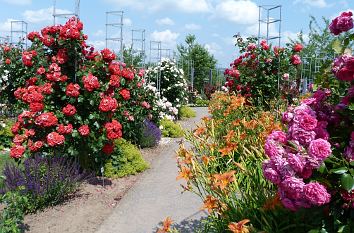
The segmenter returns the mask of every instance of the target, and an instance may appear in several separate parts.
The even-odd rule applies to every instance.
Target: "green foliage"
[[[200,98],[197,98],[195,102],[194,106],[199,107],[207,107],[209,104],[209,100]]]
[[[0,202],[5,205],[5,207],[2,212],[0,219],[0,233],[18,233],[22,232],[20,228],[23,222],[25,213],[24,211],[27,207],[29,203],[28,197],[20,193],[21,189],[21,187],[19,190],[15,191],[8,192],[2,196],[0,198]]]
[[[217,61],[212,54],[210,54],[208,50],[202,45],[197,42],[195,35],[190,34],[186,36],[185,41],[186,45],[181,44],[177,46],[178,51],[179,55],[179,63],[183,65],[183,69],[187,78],[190,71],[190,66],[187,62],[193,62],[194,72],[194,88],[200,92],[202,92],[204,85],[206,77],[209,77],[210,69],[215,70]]]
[[[181,107],[179,111],[179,118],[191,118],[196,117],[196,113],[191,107],[187,106],[186,107],[185,105]]]
[[[128,67],[142,67],[143,56],[145,55],[141,54],[134,53],[132,47],[126,47],[124,44],[123,48],[123,52],[124,62]]]
[[[5,149],[3,148],[8,148],[11,146],[12,140],[13,135],[11,131],[11,128],[14,123],[13,120],[7,119],[0,119],[0,150]]]
[[[141,153],[137,147],[129,142],[123,139],[119,139],[114,141],[115,147],[115,151],[111,154],[111,158],[106,163],[104,167],[104,173],[105,177],[113,178],[117,178],[122,177],[129,175],[134,175],[147,169],[149,165],[144,160]]]
[[[162,130],[162,135],[165,137],[170,137],[175,138],[182,137],[183,135],[183,130],[181,126],[179,124],[167,119],[163,119],[162,121],[161,119],[160,126],[162,127],[161,132]]]

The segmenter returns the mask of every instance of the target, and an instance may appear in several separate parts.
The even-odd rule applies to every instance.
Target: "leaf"
[[[347,172],[349,170],[345,167],[339,167],[341,168],[332,169],[331,168],[330,173],[339,174],[343,174]]]
[[[334,41],[332,45],[333,50],[337,53],[339,54],[342,53],[342,49],[341,42],[339,39],[338,39],[334,40]]]
[[[326,167],[325,163],[322,163],[320,167],[319,166],[319,171],[320,173],[324,173],[326,169]]]
[[[354,108],[354,103],[351,103],[349,106],[349,110],[352,110],[353,112]]]
[[[341,183],[342,187],[348,191],[350,191],[354,189],[354,177],[352,175],[345,173],[343,175],[342,173],[341,179]]]

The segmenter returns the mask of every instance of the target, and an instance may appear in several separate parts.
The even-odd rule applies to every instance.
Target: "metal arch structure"
[[[27,49],[27,35],[28,23],[24,21],[20,20],[15,20],[10,22],[11,29],[10,34],[10,42],[12,45],[17,44]]]
[[[260,5],[259,8],[258,32],[258,43],[259,45],[261,39],[265,39],[268,43],[273,40],[278,40],[278,45],[280,48],[281,38],[281,33],[282,11],[282,6],[280,5]],[[277,33],[274,35],[270,35],[270,29],[271,25],[275,25],[275,28],[277,28]],[[262,25],[266,25],[266,35],[264,36],[261,35]],[[272,13],[275,12],[274,14]]]
[[[141,66],[136,68],[145,68],[145,60],[146,56],[145,51],[145,29],[134,29],[130,31],[132,32],[131,44],[131,49],[132,55],[131,59],[132,59],[131,63],[133,64],[134,55],[137,54],[142,57],[142,59]]]
[[[7,36],[3,37],[5,36],[0,36],[0,46],[2,44],[6,44],[10,43],[10,36]]]
[[[162,55],[162,48],[161,46],[162,42],[160,41],[150,41],[150,45],[149,48],[150,52],[149,61],[150,64],[156,63],[160,61],[161,61]]]
[[[106,44],[106,48],[110,47],[108,43],[114,43],[118,42],[119,44],[119,53],[118,57],[121,62],[124,62],[123,49],[123,25],[124,27],[123,19],[124,11],[110,11],[106,12],[106,40],[105,38]],[[117,51],[113,48],[111,49],[115,52]]]
[[[79,18],[80,4],[80,0],[75,0],[75,2],[74,11],[71,13],[57,13],[57,0],[53,0],[53,24],[55,25],[57,23],[56,20],[58,18],[64,18],[66,19],[74,16],[78,18]]]

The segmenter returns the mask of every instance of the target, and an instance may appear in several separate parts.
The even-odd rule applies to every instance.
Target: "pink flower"
[[[287,141],[287,135],[282,131],[274,130],[269,136],[268,134],[267,140],[272,140],[285,144]]]
[[[302,179],[290,176],[288,177],[287,177],[281,182],[280,186],[283,191],[286,192],[287,196],[291,198],[292,199],[297,199],[301,198],[305,184]]]
[[[295,54],[296,55],[291,56],[291,61],[293,65],[298,65],[302,63],[301,59],[299,55]]]
[[[318,161],[322,161],[328,157],[332,152],[331,148],[331,144],[327,141],[323,139],[320,138],[312,141],[311,140],[308,150],[308,152],[310,156],[318,160]]]
[[[299,115],[295,118],[298,118],[299,116],[298,122],[299,126],[303,129],[309,131],[310,131],[315,129],[317,125],[317,119],[306,113],[304,114]]]
[[[272,168],[268,160],[264,162],[262,168],[263,166],[263,173],[265,178],[271,182],[275,184],[279,184],[281,181],[280,176],[278,172]]]
[[[275,156],[280,156],[284,154],[285,153],[285,149],[277,142],[273,140],[267,140],[264,147],[265,151],[269,158],[271,158]]]
[[[304,159],[302,155],[300,154],[296,154],[289,153],[288,155],[288,159],[287,159],[290,166],[294,171],[298,173],[302,173],[303,170],[305,165],[306,164]]]
[[[335,35],[339,35],[340,33],[345,32],[353,28],[353,25],[352,12],[348,11],[350,12],[342,12],[340,16],[336,17],[331,23],[329,26],[330,31]]]
[[[289,128],[289,132],[292,138],[299,142],[302,145],[308,145],[311,141],[315,139],[316,133],[313,131],[308,131],[301,128],[295,125],[293,125],[293,126]]]
[[[329,203],[331,197],[324,186],[317,182],[310,182],[308,185],[307,183],[303,189],[304,193],[304,197],[313,205],[319,206],[324,204]]]

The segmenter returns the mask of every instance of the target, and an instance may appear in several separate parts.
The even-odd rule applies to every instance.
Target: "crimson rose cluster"
[[[142,123],[150,112],[150,105],[142,98],[144,78],[143,73],[126,67],[124,63],[115,61],[116,55],[107,48],[99,52],[85,43],[87,36],[83,34],[83,23],[78,19],[74,17],[67,21],[65,25],[56,25],[43,28],[40,32],[32,32],[28,34],[28,39],[32,41],[31,47],[22,53],[22,63],[18,69],[25,69],[24,75],[20,78],[22,82],[14,93],[15,98],[22,103],[23,109],[11,131],[15,134],[13,141],[14,145],[10,152],[11,157],[18,158],[36,153],[57,153],[70,154],[76,156],[86,156],[96,161],[104,160],[102,154],[109,154],[114,151],[113,140],[124,136],[123,131],[129,133],[132,124]]]

